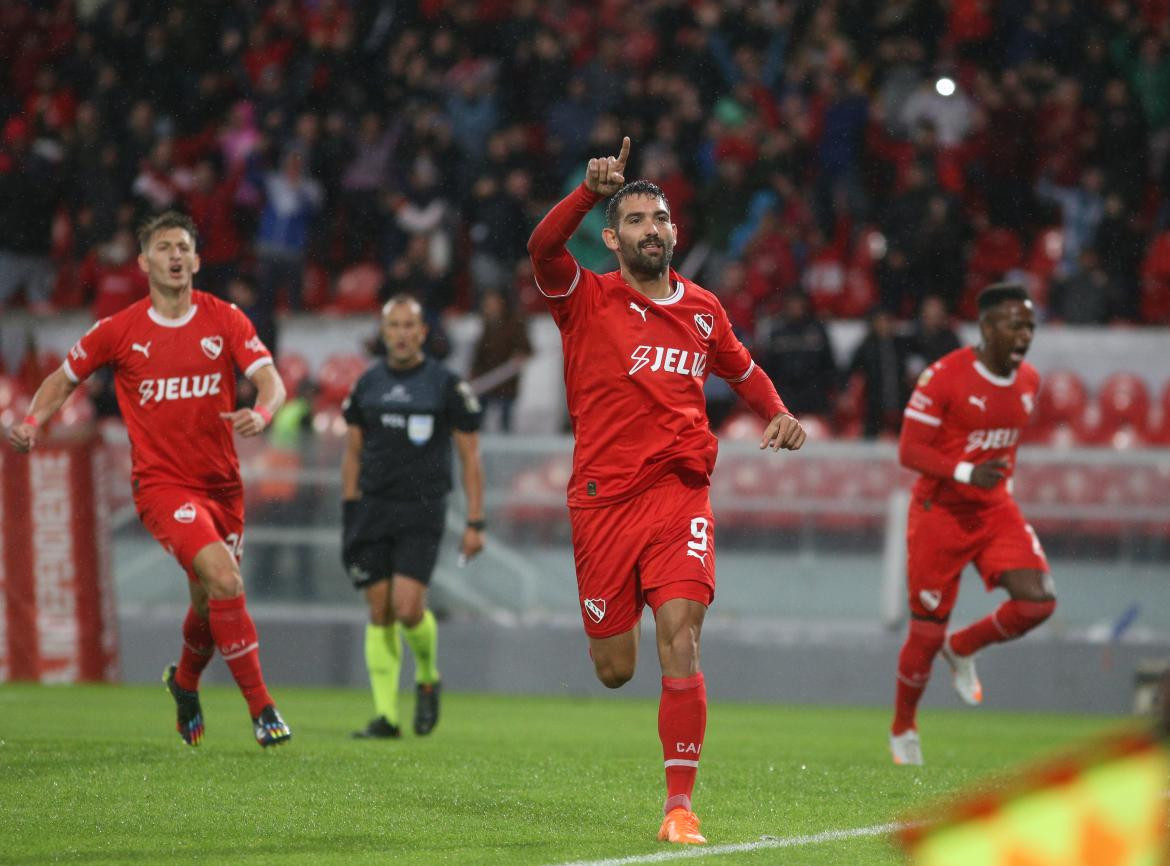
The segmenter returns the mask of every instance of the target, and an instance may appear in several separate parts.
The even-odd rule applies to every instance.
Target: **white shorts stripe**
[[[258,649],[258,642],[253,642],[253,643],[238,651],[221,657],[226,661],[236,659]]]
[[[941,419],[934,417],[913,409],[908,408],[904,410],[904,416],[909,417],[933,427],[937,427],[941,425]]]
[[[696,768],[700,765],[697,760],[671,759],[664,761],[664,767],[680,766]]]

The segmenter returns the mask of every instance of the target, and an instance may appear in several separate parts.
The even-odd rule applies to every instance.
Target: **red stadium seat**
[[[379,295],[384,279],[383,270],[373,263],[360,263],[349,268],[341,274],[337,282],[336,293],[332,307],[339,312],[364,312],[376,310],[379,305]]]
[[[17,395],[21,393],[21,389],[19,381],[12,377],[0,373],[0,411],[8,407],[16,399]]]
[[[1069,370],[1054,370],[1043,378],[1037,400],[1037,405],[1033,424],[1042,430],[1051,430],[1062,425],[1072,427],[1081,423],[1088,403],[1087,389],[1078,374]]]
[[[1089,432],[1090,438],[1101,444],[1111,444],[1117,447],[1124,447],[1146,437],[1149,424],[1150,402],[1148,390],[1144,380],[1135,374],[1122,372],[1111,375],[1102,384],[1097,395],[1097,423]]]
[[[1154,406],[1146,432],[1146,441],[1152,444],[1161,445],[1170,445],[1170,380],[1167,380],[1163,386],[1158,401]]]
[[[278,356],[276,364],[279,373],[284,382],[287,391],[290,396],[296,395],[302,384],[309,378],[310,369],[308,363],[302,355],[294,352],[285,352]]]
[[[1142,322],[1149,324],[1163,324],[1170,321],[1170,231],[1165,231],[1158,235],[1150,245],[1141,269],[1142,281],[1140,305]]]
[[[742,413],[735,416],[726,422],[720,431],[720,438],[730,441],[750,441],[759,442],[762,438],[766,426],[765,422],[752,413]]]
[[[317,401],[317,409],[329,406],[339,406],[356,381],[369,365],[368,359],[363,356],[355,354],[333,354],[326,359],[318,373],[317,382],[320,390]]]

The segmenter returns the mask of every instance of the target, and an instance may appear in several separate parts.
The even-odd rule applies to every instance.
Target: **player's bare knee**
[[[600,682],[608,688],[617,689],[629,682],[633,678],[634,668],[632,661],[628,663],[624,661],[604,661],[595,663],[595,672]]]

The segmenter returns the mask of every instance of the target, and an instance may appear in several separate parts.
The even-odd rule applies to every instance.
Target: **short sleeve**
[[[117,344],[116,329],[111,323],[111,319],[107,318],[98,321],[71,347],[62,366],[67,377],[75,384],[84,381],[98,369],[113,360]]]
[[[361,412],[359,395],[365,378],[364,376],[358,379],[342,402],[342,415],[347,424],[360,427],[363,425],[363,417]]]
[[[948,403],[945,385],[946,376],[938,375],[944,370],[943,361],[938,361],[923,371],[919,376],[914,390],[904,411],[904,417],[934,428],[940,427]]]
[[[271,353],[258,336],[253,324],[239,308],[233,305],[230,308],[231,322],[229,332],[232,336],[230,348],[234,364],[249,378],[260,368],[274,363]]]
[[[480,428],[482,420],[482,410],[480,402],[470,385],[461,379],[453,376],[450,380],[448,391],[447,407],[452,426],[457,430],[468,433],[477,432]]]

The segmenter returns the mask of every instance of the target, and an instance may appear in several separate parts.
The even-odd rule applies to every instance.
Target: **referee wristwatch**
[[[485,520],[481,519],[475,520],[468,520],[466,524],[467,528],[482,532],[485,530],[486,526]]]

